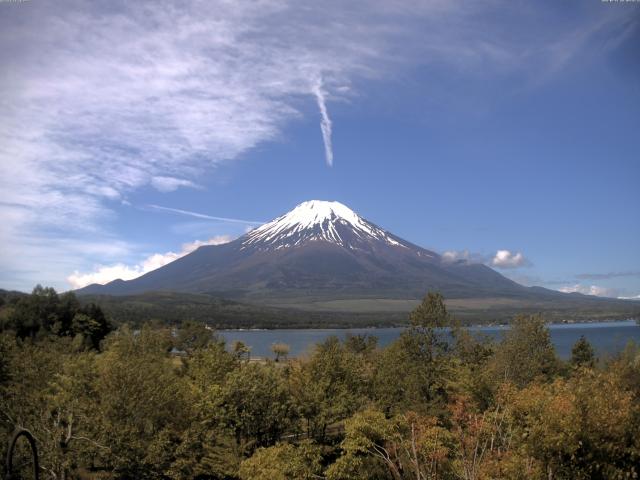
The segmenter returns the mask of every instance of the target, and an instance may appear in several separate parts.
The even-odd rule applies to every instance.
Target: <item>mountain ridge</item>
[[[450,262],[435,252],[422,248],[387,231],[362,217],[341,203],[312,200],[300,204],[290,211],[228,243],[202,246],[189,254],[133,280],[115,280],[105,285],[91,285],[76,291],[82,295],[130,295],[162,291],[212,295],[250,303],[278,305],[362,299],[414,300],[422,297],[426,291],[438,291],[451,299],[501,298],[532,302],[568,299],[567,294],[538,287],[525,287],[507,278],[486,265],[462,260]]]

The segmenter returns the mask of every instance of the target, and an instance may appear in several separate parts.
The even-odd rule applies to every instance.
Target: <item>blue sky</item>
[[[264,0],[257,2],[108,2],[34,0],[0,4],[0,220],[0,287],[27,290],[38,282],[64,290],[94,281],[129,278],[170,261],[204,243],[223,242],[243,234],[254,222],[267,221],[310,199],[337,200],[403,238],[440,253],[485,262],[520,283],[600,295],[634,297],[640,295],[640,25],[640,3],[587,1],[545,2],[385,2],[313,2]]]

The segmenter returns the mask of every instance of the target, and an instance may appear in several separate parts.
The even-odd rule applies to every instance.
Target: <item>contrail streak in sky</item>
[[[225,222],[246,224],[251,225],[260,225],[266,222],[261,221],[251,221],[247,220],[223,217],[212,216],[205,214],[179,209],[150,204],[146,207],[156,210],[168,212],[205,219],[220,221]]]
[[[326,162],[329,167],[333,166],[332,130],[332,122],[328,114],[326,106],[326,93],[322,88],[322,79],[320,79],[313,85],[313,92],[316,98],[321,115],[321,121],[320,125],[322,133],[325,150]]]

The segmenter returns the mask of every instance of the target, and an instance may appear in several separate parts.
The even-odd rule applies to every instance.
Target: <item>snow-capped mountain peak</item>
[[[335,218],[340,218],[354,225],[361,223],[360,217],[353,211],[343,204],[333,201],[309,200],[298,205],[292,210],[278,219],[275,219],[282,225],[287,224],[291,226],[298,225],[303,228],[309,228],[316,224],[321,224],[327,220],[331,220]]]
[[[310,241],[321,241],[328,242],[351,248],[360,248],[363,242],[373,240],[382,241],[389,245],[407,247],[388,233],[361,217],[348,207],[338,202],[332,201],[311,200],[301,203],[287,213],[253,230],[246,235],[243,245],[247,246],[251,245],[263,249],[277,249],[287,247],[298,246]]]

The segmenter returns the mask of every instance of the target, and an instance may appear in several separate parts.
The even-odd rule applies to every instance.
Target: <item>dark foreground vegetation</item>
[[[64,479],[396,479],[633,479],[640,475],[640,348],[634,345],[607,361],[598,361],[586,340],[577,341],[570,362],[559,361],[540,315],[518,316],[502,342],[494,345],[470,335],[449,316],[440,295],[430,293],[410,317],[411,326],[396,342],[381,350],[372,336],[352,336],[341,342],[334,337],[317,346],[308,358],[288,359],[283,345],[277,361],[252,361],[247,348],[239,343],[228,348],[202,324],[185,322],[178,331],[156,324],[134,329],[124,325],[114,329],[97,305],[80,305],[71,294],[59,296],[49,289],[36,289],[33,295],[7,299],[0,315],[0,437],[7,438],[16,427],[28,428],[35,436],[40,452],[41,478]],[[453,343],[440,337],[438,327],[452,325]]]

